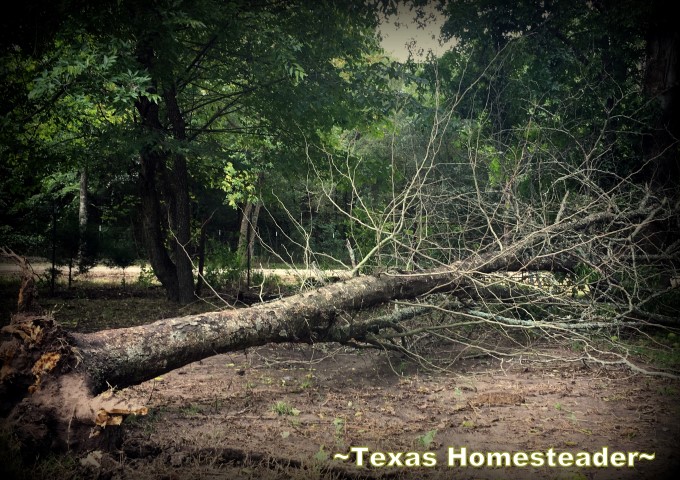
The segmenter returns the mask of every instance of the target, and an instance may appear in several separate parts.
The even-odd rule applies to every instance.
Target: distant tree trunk
[[[88,200],[88,174],[87,167],[84,167],[80,174],[79,191],[79,213],[78,217],[79,231],[79,245],[77,257],[77,261],[78,267],[81,272],[85,270],[87,251],[88,210],[87,212]]]
[[[246,265],[248,276],[248,287],[249,285],[250,272],[252,257],[253,259],[257,224],[261,205],[259,202],[247,202],[243,208],[237,249]]]
[[[259,214],[261,209],[261,203],[257,202],[254,207],[252,214],[251,221],[251,233],[248,246],[251,258],[253,257],[254,253],[254,247],[257,231],[257,227],[259,218]]]
[[[196,296],[200,296],[202,291],[202,287],[204,283],[203,275],[205,263],[205,254],[207,235],[207,228],[215,212],[214,210],[209,217],[202,223],[199,236],[198,255],[198,273],[196,281],[195,294]]]
[[[53,200],[52,207],[52,231],[51,254],[51,270],[50,293],[52,295],[54,295],[55,291],[56,273],[57,275],[56,266],[56,240],[57,228],[56,224],[57,220],[57,209],[56,204]]]
[[[237,246],[237,252],[245,258],[246,254],[246,250],[248,242],[248,234],[250,227],[250,223],[249,218],[253,209],[253,204],[250,202],[246,202],[241,210],[241,217],[238,241]]]

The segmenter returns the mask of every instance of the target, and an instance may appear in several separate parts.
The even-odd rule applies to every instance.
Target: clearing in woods
[[[18,478],[52,478],[185,479],[192,478],[401,478],[512,479],[535,478],[575,480],[588,479],[663,479],[680,467],[680,401],[680,381],[646,377],[621,368],[587,364],[541,363],[520,357],[502,361],[488,356],[465,358],[465,352],[433,348],[432,355],[452,359],[447,371],[428,371],[397,354],[371,350],[356,350],[334,344],[312,345],[271,345],[208,358],[134,387],[111,393],[120,397],[145,398],[150,412],[147,417],[127,418],[121,446],[112,450],[54,455],[29,467],[18,465],[11,441],[4,447],[3,468]],[[209,304],[197,304],[181,309],[166,303],[159,289],[79,282],[69,293],[60,285],[60,294],[52,298],[41,292],[40,305],[54,310],[56,319],[78,331],[125,326],[212,308]],[[556,452],[627,452],[655,453],[654,460],[635,460],[635,467],[589,467],[566,466],[474,468],[448,465],[449,447],[458,452],[464,447],[470,452]],[[356,454],[345,461],[333,460],[334,453],[348,453],[352,447],[367,447],[370,452],[404,452],[393,467],[356,466]],[[2,284],[4,297],[11,296],[15,284],[5,279]],[[425,467],[424,451],[436,459],[437,467]],[[405,467],[406,460],[420,459],[421,467]],[[385,453],[385,463],[395,458]]]

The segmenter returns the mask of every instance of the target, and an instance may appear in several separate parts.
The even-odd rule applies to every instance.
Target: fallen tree
[[[659,220],[662,205],[653,205],[646,198],[638,207],[616,212],[603,211],[550,224],[508,245],[495,245],[449,265],[420,271],[392,271],[356,277],[286,298],[241,309],[230,309],[197,315],[163,320],[141,326],[85,334],[65,332],[48,316],[27,313],[17,314],[2,331],[5,337],[0,354],[3,362],[0,378],[2,413],[24,443],[36,447],[58,447],[79,448],[110,439],[111,426],[119,424],[126,415],[145,413],[144,405],[119,405],[115,396],[101,394],[111,390],[137,384],[187,364],[213,355],[270,343],[293,342],[338,342],[355,345],[366,344],[410,353],[403,340],[422,331],[410,331],[401,326],[402,321],[434,308],[446,312],[451,319],[458,315],[508,327],[515,325],[540,329],[553,328],[563,332],[577,332],[585,328],[636,328],[662,318],[672,323],[673,319],[641,311],[638,305],[622,304],[620,309],[609,308],[607,317],[593,313],[598,304],[567,294],[552,294],[502,276],[503,272],[532,271],[572,272],[585,257],[592,258],[598,254],[597,244],[608,243],[623,236],[632,244],[641,224],[648,226]],[[591,309],[589,317],[573,318],[516,319],[497,314],[491,307],[493,302],[469,306],[448,302],[413,307],[359,321],[352,320],[351,312],[368,310],[391,301],[420,298],[449,291],[449,298],[503,300],[503,295],[515,302],[531,303],[532,298],[548,297],[563,308],[576,305],[583,310]],[[577,249],[565,247],[570,238],[588,238]],[[664,250],[671,256],[678,245],[672,244]],[[455,322],[434,328],[455,328]],[[624,359],[628,367],[641,369]]]

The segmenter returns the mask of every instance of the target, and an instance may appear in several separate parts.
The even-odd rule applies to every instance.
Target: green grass
[[[296,416],[300,414],[299,410],[293,407],[288,403],[284,401],[278,401],[272,406],[272,410],[280,416]]]

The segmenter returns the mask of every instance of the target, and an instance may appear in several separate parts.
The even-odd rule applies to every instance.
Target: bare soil
[[[124,424],[121,443],[107,451],[60,454],[25,468],[25,478],[179,479],[338,478],[565,479],[665,479],[680,469],[680,381],[647,377],[623,369],[593,364],[540,363],[520,358],[502,361],[487,357],[456,361],[445,371],[427,371],[394,353],[351,349],[336,344],[308,345],[283,344],[254,348],[244,352],[214,356],[113,394],[132,401],[143,398],[151,413],[143,417],[129,417]],[[155,309],[167,315],[182,313],[165,306],[158,290],[148,294],[107,287],[56,300],[61,306],[55,318],[79,317],[70,327],[82,331],[154,321]],[[480,452],[601,452],[604,447],[612,451],[654,453],[654,460],[637,460],[634,467],[506,467],[484,468],[448,466],[448,448]],[[431,452],[436,455],[437,467],[357,467],[355,454],[345,461],[332,459],[336,453],[347,454],[352,447],[366,447],[372,452],[405,452]],[[106,322],[95,316],[106,304],[112,313]],[[454,357],[456,352],[441,352],[436,355]]]
[[[214,356],[118,394],[148,397],[152,415],[135,420],[126,432],[119,469],[125,478],[333,478],[360,473],[377,478],[471,478],[507,479],[538,478],[575,479],[666,478],[680,466],[678,382],[633,375],[623,370],[577,365],[542,365],[517,361],[499,363],[483,359],[456,363],[448,373],[426,373],[392,354],[371,351],[358,352],[333,345],[310,346],[272,345],[243,353]],[[448,447],[482,452],[555,451],[636,451],[656,454],[655,461],[637,461],[634,468],[519,467],[483,469],[446,466]],[[438,468],[356,468],[351,461],[332,461],[334,453],[345,453],[353,446],[367,446],[371,452],[436,452]],[[290,462],[306,469],[287,467]]]

